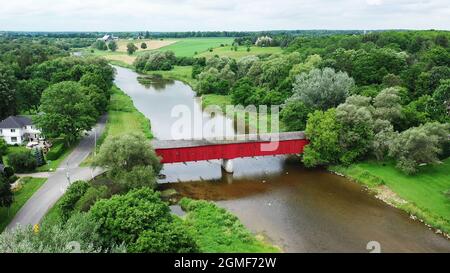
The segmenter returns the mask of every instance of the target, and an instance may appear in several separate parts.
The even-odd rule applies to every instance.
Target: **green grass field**
[[[374,178],[387,186],[401,198],[409,203],[398,207],[416,215],[432,226],[439,228],[449,233],[450,231],[450,196],[445,193],[450,190],[450,158],[448,158],[441,164],[422,167],[418,174],[411,176],[404,174],[395,168],[394,163],[387,163],[384,165],[377,162],[366,162],[355,164],[347,168],[343,167],[332,167],[331,169],[341,173],[357,181],[367,185],[371,188],[375,188]]]
[[[237,59],[247,56],[255,55],[272,54],[281,53],[284,51],[279,47],[258,47],[252,46],[248,52],[247,47],[239,46],[236,51],[232,50],[232,46],[226,46],[224,47],[220,47],[214,48],[212,52],[208,51],[202,53],[197,56],[209,58],[215,56],[215,55],[224,56]]]
[[[160,75],[165,78],[182,81],[183,82],[189,85],[194,89],[197,80],[192,78],[192,66],[173,66],[175,67],[171,70],[167,71],[150,71],[145,74],[152,75]]]
[[[173,51],[176,56],[181,56],[190,57],[194,56],[196,51],[199,54],[206,51],[210,48],[214,48],[222,46],[220,44],[226,45],[230,45],[234,42],[234,38],[219,37],[217,38],[189,38],[177,39],[176,43],[157,49],[162,51],[169,50]]]
[[[0,207],[0,232],[2,232],[20,209],[33,194],[45,183],[46,179],[40,178],[32,178],[26,177],[28,178],[22,178],[23,185],[18,191],[14,193],[14,201],[10,208]]]

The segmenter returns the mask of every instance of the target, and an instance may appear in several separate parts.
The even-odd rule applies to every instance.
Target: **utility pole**
[[[96,127],[94,127],[94,157],[96,156],[96,152],[97,140],[97,134]]]
[[[69,186],[71,185],[70,176],[69,163],[67,160],[66,167],[66,175],[68,182]]]

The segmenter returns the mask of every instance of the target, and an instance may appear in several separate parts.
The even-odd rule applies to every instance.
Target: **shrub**
[[[83,181],[77,181],[70,185],[66,192],[61,199],[59,203],[60,213],[61,218],[64,222],[68,220],[70,217],[74,209],[76,204],[89,188],[90,186],[87,182]]]
[[[65,146],[63,142],[59,142],[61,143],[54,144],[49,151],[46,156],[47,160],[57,160],[65,151]]]
[[[191,234],[184,225],[184,224],[179,218],[174,218],[174,222],[163,222],[156,226],[155,230],[147,230],[141,233],[141,234],[135,243],[129,246],[129,251],[139,253],[192,253],[199,252],[198,247]]]
[[[109,199],[100,200],[93,205],[89,213],[99,225],[99,233],[105,244],[115,243],[119,245],[123,243],[128,244],[133,244],[138,239],[140,234],[147,230],[155,230],[157,225],[167,222],[171,222],[173,218],[170,212],[168,205],[161,200],[159,193],[147,188],[141,188],[143,189],[133,190],[124,195],[116,195]]]
[[[37,166],[37,162],[35,157],[32,153],[31,151],[23,151],[14,153],[8,155],[8,164],[17,172],[29,172],[34,170]]]
[[[105,186],[101,186],[99,187],[89,187],[86,191],[83,196],[81,196],[74,206],[74,210],[79,211],[85,211],[83,212],[89,211],[89,210],[94,203],[101,199],[108,198],[109,196],[109,191],[107,187]]]

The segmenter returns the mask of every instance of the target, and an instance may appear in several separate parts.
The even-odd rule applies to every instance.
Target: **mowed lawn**
[[[14,201],[10,208],[0,207],[0,232],[2,232],[11,221],[16,214],[33,194],[45,183],[46,179],[42,178],[31,178],[27,177],[21,179],[23,184],[21,188],[14,193]]]
[[[208,51],[199,54],[199,57],[204,57],[208,58],[212,57],[216,55],[220,56],[224,56],[237,59],[247,56],[255,55],[270,54],[274,54],[284,52],[280,47],[256,47],[254,46],[250,47],[250,51],[247,51],[247,47],[243,46],[239,46],[236,51],[230,46],[226,46],[224,47],[220,47],[214,48],[212,52]]]
[[[146,74],[151,75],[160,75],[165,78],[171,79],[178,80],[190,85],[190,86],[194,88],[194,87],[197,82],[197,80],[192,78],[192,66],[174,66],[172,70],[166,71],[150,71],[146,72]]]
[[[145,135],[149,138],[153,138],[150,129],[150,123],[148,119],[134,107],[132,99],[121,90],[114,86],[113,89],[113,93],[111,97],[108,114],[109,114],[105,132],[102,138],[112,137],[124,134],[135,133],[141,133]]]
[[[199,54],[206,51],[211,48],[215,48],[220,47],[223,43],[224,47],[226,45],[230,46],[233,42],[235,38],[220,37],[215,38],[188,38],[178,39],[176,43],[163,47],[157,50],[170,50],[174,52],[176,56],[193,57],[195,53]]]
[[[450,230],[450,195],[445,193],[450,190],[450,158],[448,158],[441,164],[421,167],[419,174],[410,176],[403,173],[396,169],[394,163],[388,163],[384,165],[376,162],[367,162],[355,164],[347,168],[340,169],[337,171],[343,171],[343,173],[364,183],[364,179],[362,173],[367,172],[383,180],[384,183],[401,198],[413,204],[421,210],[422,216],[426,218],[429,216],[429,223],[441,228],[443,227],[448,233]],[[406,210],[412,209],[405,206]],[[415,211],[409,211],[414,213]]]

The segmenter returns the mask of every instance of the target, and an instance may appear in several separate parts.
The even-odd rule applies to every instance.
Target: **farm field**
[[[188,38],[180,39],[175,43],[161,48],[158,50],[170,50],[174,52],[176,56],[193,57],[195,53],[199,54],[206,51],[211,48],[216,48],[222,45],[232,45],[234,38],[220,37],[218,38]]]
[[[250,47],[250,51],[247,51],[247,47],[243,46],[238,46],[237,51],[233,50],[231,46],[227,46],[223,47],[214,48],[212,52],[208,51],[202,53],[197,56],[209,58],[215,56],[215,55],[224,56],[237,59],[247,56],[256,55],[281,53],[283,50],[279,47],[258,47],[254,46]]]
[[[231,45],[233,38],[184,38],[180,39],[149,40],[133,40],[132,42],[139,48],[134,55],[128,55],[126,51],[126,46],[130,41],[128,40],[118,40],[119,49],[115,52],[98,50],[96,49],[88,48],[84,50],[84,55],[101,56],[109,60],[130,65],[132,64],[138,55],[154,50],[161,50],[163,51],[170,50],[174,52],[176,56],[193,57],[197,51],[198,54],[205,53],[211,48],[222,48],[219,46],[224,45],[224,47],[230,49],[226,45]],[[146,42],[148,47],[148,48],[144,50],[139,47],[142,42]],[[229,54],[228,52],[223,51],[224,55]],[[245,51],[246,55],[252,55]],[[219,52],[214,54],[220,54],[221,50]],[[219,49],[214,49],[214,51]],[[243,52],[239,54],[245,53]]]
[[[153,39],[131,40],[123,39],[119,39],[117,42],[118,48],[116,52],[128,53],[127,52],[127,44],[131,42],[138,48],[140,52],[158,49],[175,43],[179,40],[171,39],[165,39],[159,40]],[[147,48],[145,49],[141,49],[141,45],[142,43],[146,43],[147,44]]]

